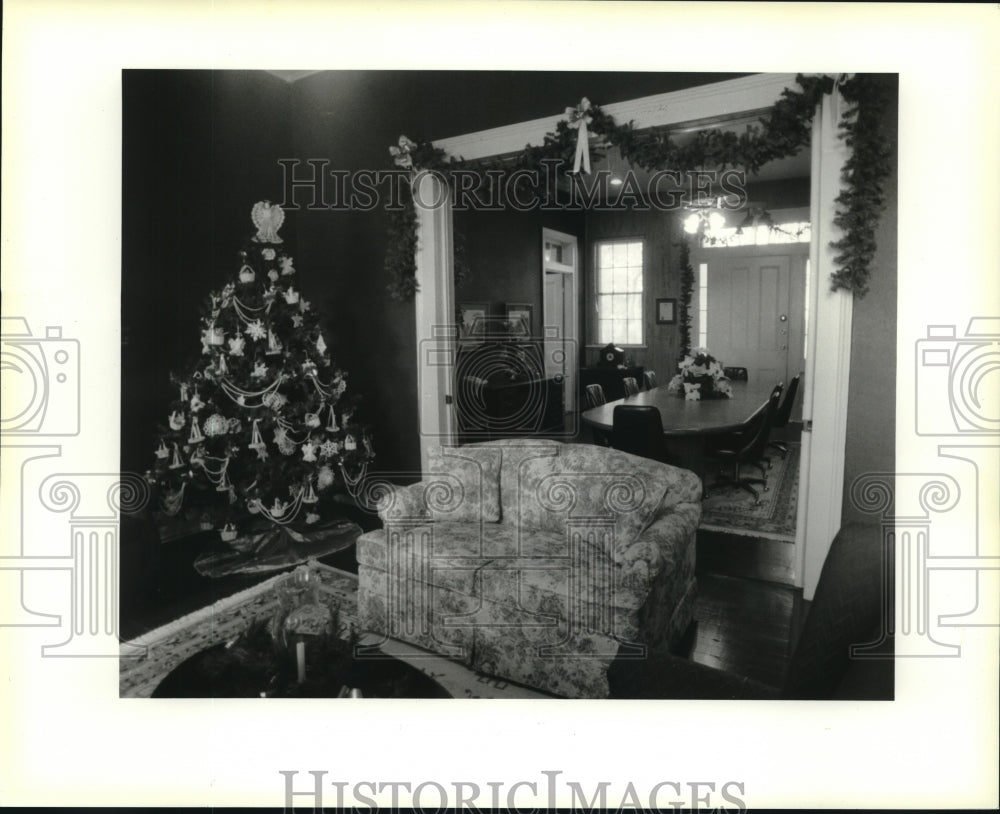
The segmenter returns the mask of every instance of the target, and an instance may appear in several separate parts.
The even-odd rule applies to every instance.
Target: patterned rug
[[[772,450],[772,468],[768,473],[769,492],[761,492],[761,505],[754,505],[754,497],[739,487],[725,486],[713,491],[714,474],[707,477],[708,495],[703,502],[700,528],[740,535],[760,537],[782,541],[794,542],[795,536],[799,475],[800,444],[790,443],[787,458],[782,458],[780,452]],[[762,486],[754,484],[754,489],[760,492]]]

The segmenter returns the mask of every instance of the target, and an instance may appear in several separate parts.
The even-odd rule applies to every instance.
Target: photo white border
[[[60,471],[114,471],[118,469],[121,230],[121,70],[127,68],[318,68],[724,71],[880,71],[900,74],[900,125],[897,470],[921,471],[934,464],[935,444],[916,439],[906,394],[914,392],[913,343],[932,324],[964,325],[999,300],[997,239],[1000,211],[992,182],[998,177],[1000,42],[996,6],[589,3],[460,3],[42,2],[6,2],[3,32],[3,314],[28,316],[34,330],[53,324],[80,342],[87,359],[80,437],[61,440]],[[7,722],[0,758],[0,804],[282,805],[283,770],[324,770],[341,781],[542,781],[541,770],[558,770],[589,788],[600,779],[647,789],[662,781],[743,781],[748,806],[989,807],[997,802],[997,629],[965,629],[962,658],[899,661],[896,701],[890,703],[572,702],[271,703],[118,699],[117,660],[39,658],[51,635],[45,628],[0,629],[3,676],[0,717]],[[12,473],[4,468],[2,497],[10,507]]]

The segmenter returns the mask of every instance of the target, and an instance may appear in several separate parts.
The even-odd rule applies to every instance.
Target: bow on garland
[[[591,104],[587,97],[583,97],[576,108],[567,107],[565,113],[569,127],[578,130],[577,143],[572,173],[579,174],[582,165],[584,172],[590,174],[591,168],[589,150],[589,137],[588,126],[593,120],[589,113]]]
[[[398,140],[398,146],[390,146],[389,151],[392,156],[396,165],[406,169],[412,169],[414,165],[412,154],[417,148],[417,144],[404,135],[401,135]]]

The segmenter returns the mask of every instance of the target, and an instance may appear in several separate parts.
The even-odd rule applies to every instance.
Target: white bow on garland
[[[592,106],[587,97],[583,97],[577,108],[567,107],[565,113],[569,126],[578,130],[577,145],[572,173],[579,173],[582,165],[584,172],[590,173],[591,169],[589,151],[589,136],[587,125],[593,121],[588,112]]]

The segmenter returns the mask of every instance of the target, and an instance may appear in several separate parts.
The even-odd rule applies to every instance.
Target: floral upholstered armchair
[[[606,448],[531,439],[507,440],[432,450],[428,471],[420,482],[406,487],[385,486],[378,507],[385,528],[365,534],[358,542],[360,622],[363,628],[456,658],[477,670],[567,697],[605,697],[608,693],[607,668],[618,653],[640,657],[650,648],[663,651],[678,642],[693,619],[695,592],[695,533],[700,517],[701,482],[692,472]]]

